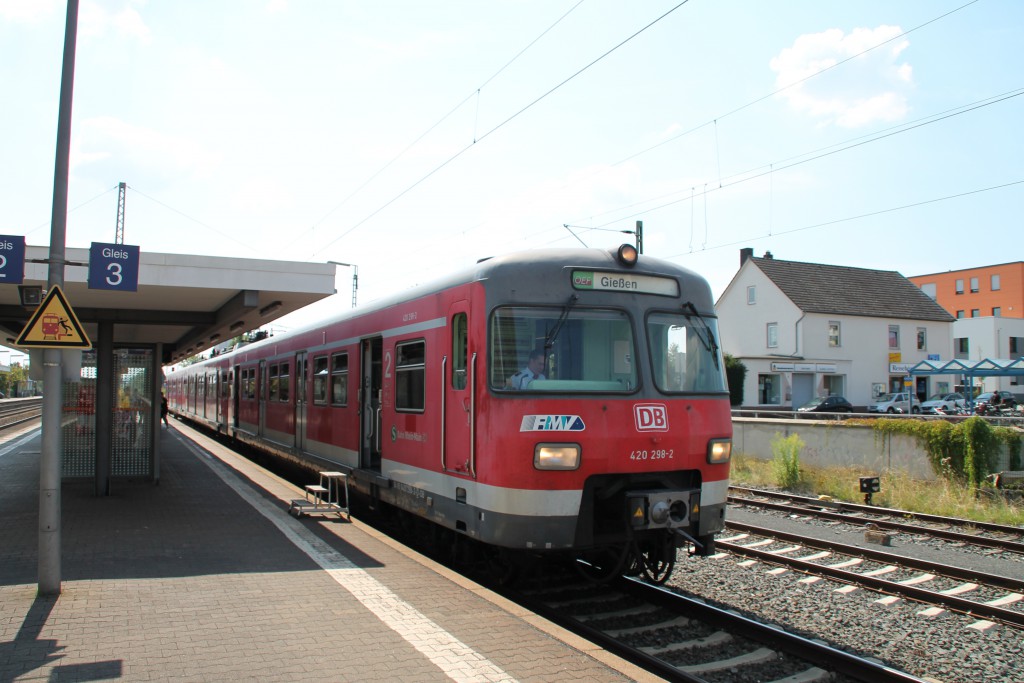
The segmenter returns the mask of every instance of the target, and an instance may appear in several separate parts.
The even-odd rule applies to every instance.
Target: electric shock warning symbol
[[[45,298],[33,315],[17,340],[15,345],[29,347],[76,348],[91,348],[91,342],[58,286],[53,286]]]

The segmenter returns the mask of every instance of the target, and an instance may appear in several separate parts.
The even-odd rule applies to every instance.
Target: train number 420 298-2
[[[671,459],[673,458],[674,449],[655,449],[651,450],[633,450],[630,454],[630,460],[648,460]]]

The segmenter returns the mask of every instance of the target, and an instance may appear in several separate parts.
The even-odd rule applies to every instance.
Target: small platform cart
[[[305,499],[293,499],[288,512],[298,517],[305,515],[324,514],[337,514],[340,518],[343,514],[350,520],[348,483],[346,474],[338,471],[321,471],[319,484],[310,484],[305,486]],[[340,494],[343,486],[344,492],[344,505],[340,499]]]

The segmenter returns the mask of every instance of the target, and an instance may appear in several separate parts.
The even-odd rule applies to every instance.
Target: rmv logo
[[[638,404],[634,406],[634,412],[636,427],[638,431],[668,431],[668,423],[667,410],[665,404]]]

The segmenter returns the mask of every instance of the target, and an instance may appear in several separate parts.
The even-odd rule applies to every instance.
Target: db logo
[[[668,422],[666,406],[662,404],[636,404],[634,408],[635,423],[638,431],[668,431]]]

